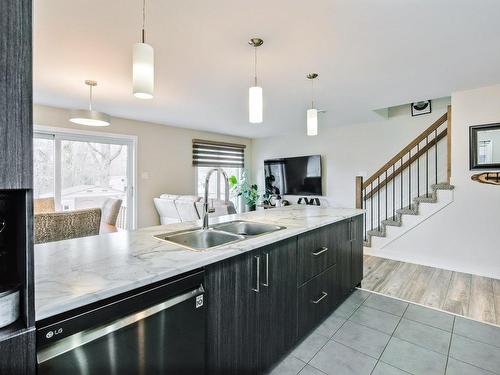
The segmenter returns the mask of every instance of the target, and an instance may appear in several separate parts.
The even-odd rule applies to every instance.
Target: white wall
[[[500,278],[500,244],[498,237],[500,226],[500,187],[471,181],[471,175],[479,172],[469,170],[469,127],[475,125],[500,122],[500,85],[466,91],[452,93],[452,182],[455,187],[453,203],[407,234],[392,243],[384,249],[387,255],[398,259],[496,278]]]
[[[34,105],[33,120],[36,125],[121,134],[134,135],[138,137],[137,152],[137,184],[136,188],[138,212],[138,227],[143,227],[159,224],[159,219],[153,203],[153,198],[164,192],[178,194],[195,194],[195,173],[192,164],[192,139],[196,138],[244,144],[248,146],[245,151],[245,159],[250,167],[251,155],[251,139],[236,137],[213,133],[173,127],[163,125],[120,118],[113,118],[110,126],[102,128],[92,128],[73,124],[68,121],[68,111],[65,109],[38,105]],[[144,173],[149,175],[148,179],[141,178]]]
[[[264,186],[264,176],[263,161],[267,158],[297,156],[311,154],[321,154],[323,162],[323,193],[331,205],[342,207],[354,207],[355,197],[355,176],[364,171],[365,177],[372,174],[426,128],[447,111],[447,107],[450,103],[449,97],[432,101],[432,114],[426,115],[411,117],[409,105],[401,106],[389,109],[389,118],[374,122],[345,125],[336,125],[335,120],[335,110],[330,111],[323,115],[320,114],[319,135],[315,137],[309,137],[305,135],[305,113],[303,134],[285,134],[279,137],[254,139],[252,148],[253,160],[252,168],[255,179],[260,188]]]

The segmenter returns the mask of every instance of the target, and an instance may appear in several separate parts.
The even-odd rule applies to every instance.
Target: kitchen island
[[[180,223],[37,245],[35,249],[35,284],[36,320],[42,321],[101,301],[200,269],[204,271],[204,287],[206,291],[207,307],[206,349],[208,370],[212,373],[232,371],[252,373],[265,371],[299,340],[318,324],[362,281],[362,237],[363,227],[361,210],[298,205],[216,218],[210,224],[238,220],[244,220],[273,224],[285,227],[281,230],[203,251],[191,251],[178,245],[157,239],[152,236],[201,226],[201,222]]]

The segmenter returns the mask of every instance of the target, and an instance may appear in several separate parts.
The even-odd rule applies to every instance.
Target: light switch
[[[145,179],[143,180],[149,179],[149,173],[147,172],[142,172],[141,175],[141,179]]]

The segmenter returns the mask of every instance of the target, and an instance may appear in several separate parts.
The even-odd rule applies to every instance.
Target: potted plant
[[[233,175],[229,177],[229,182],[231,189],[237,196],[241,196],[243,199],[247,209],[247,211],[255,211],[257,202],[260,196],[258,193],[258,186],[249,182],[246,171],[243,171],[240,181],[238,181],[237,177]]]

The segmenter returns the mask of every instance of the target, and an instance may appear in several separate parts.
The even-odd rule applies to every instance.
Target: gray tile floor
[[[313,332],[306,338],[280,363],[272,370],[271,375],[317,375],[332,374],[379,375],[420,374],[425,375],[442,374],[453,375],[500,374],[500,327],[474,321],[439,311],[362,290],[356,290],[344,303]]]

